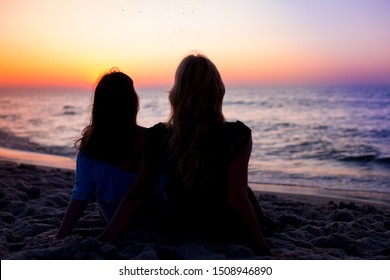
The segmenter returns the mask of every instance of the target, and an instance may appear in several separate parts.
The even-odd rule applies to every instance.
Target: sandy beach
[[[104,227],[95,204],[90,204],[85,214],[78,224],[73,235],[61,240],[52,238],[60,224],[68,202],[74,179],[74,171],[0,161],[0,217],[2,225],[0,231],[0,259],[174,259],[390,259],[390,208],[349,201],[333,200],[317,197],[276,194],[259,194],[259,202],[266,217],[273,222],[268,225],[267,239],[272,248],[273,257],[254,256],[245,244],[211,244],[198,240],[173,240],[161,234],[144,230],[132,230],[120,241],[112,245],[103,243],[96,239]]]

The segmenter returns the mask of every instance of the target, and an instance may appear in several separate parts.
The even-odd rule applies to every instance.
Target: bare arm
[[[134,218],[145,203],[147,199],[150,192],[155,184],[157,175],[155,177],[150,168],[146,166],[143,161],[140,171],[134,184],[127,193],[122,200],[119,206],[112,219],[99,238],[102,241],[111,243],[115,241],[118,236],[130,225]]]
[[[70,235],[77,223],[84,211],[88,203],[87,201],[75,200],[71,200],[68,205],[66,212],[59,230],[57,234],[56,235],[57,238],[63,238],[69,235]]]
[[[252,207],[248,198],[247,190],[248,184],[248,165],[252,147],[252,138],[250,140],[244,149],[237,158],[230,165],[228,171],[228,200],[229,206],[242,223],[243,229],[247,234],[253,251],[257,254],[269,254],[269,248],[265,239],[264,238]]]

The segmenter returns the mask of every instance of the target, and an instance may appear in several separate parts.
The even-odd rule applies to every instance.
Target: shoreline
[[[289,181],[272,183],[275,176],[285,176],[285,174],[280,174],[276,173],[271,170],[272,177],[268,178],[267,164],[264,169],[266,178],[259,178],[249,183],[252,189],[264,193],[289,194],[315,196],[338,200],[342,199],[346,200],[349,199],[359,203],[369,203],[381,206],[390,207],[390,193],[386,193],[387,188],[375,192],[354,190],[355,189],[367,189],[363,186],[351,184],[348,189],[338,190],[339,185],[337,181],[332,182],[332,185],[322,184],[318,185],[315,181],[311,182]],[[78,151],[73,147],[51,146],[47,146],[32,142],[29,138],[25,137],[17,136],[8,130],[0,128],[0,161],[8,161],[25,164],[71,170],[75,170],[75,161]],[[329,169],[325,173],[333,176],[334,169]],[[304,174],[310,174],[311,170],[305,170]],[[291,176],[296,176],[296,174],[291,174]],[[259,170],[263,170],[261,166]],[[338,179],[343,181],[343,178]]]
[[[390,208],[341,199],[340,200],[304,195],[257,192],[260,205],[268,221],[265,236],[272,249],[273,256],[256,256],[243,244],[211,244],[201,240],[187,239],[171,239],[157,232],[138,229],[131,230],[123,239],[112,245],[100,242],[97,237],[104,228],[96,204],[91,203],[71,236],[58,240],[53,238],[60,224],[68,203],[74,179],[74,171],[62,169],[0,161],[0,219],[3,225],[0,231],[0,259],[176,259],[348,259],[390,259]]]
[[[4,148],[0,147],[0,161],[7,162],[11,162],[19,164],[24,164],[43,167],[54,168],[69,170],[75,170],[76,166],[75,159],[69,157],[50,154],[27,151],[12,149]]]
[[[294,185],[278,184],[270,184],[250,183],[251,188],[257,193],[265,193],[278,195],[282,195],[294,197],[301,199],[307,198],[312,199],[316,198],[320,200],[331,200],[342,201],[349,200],[361,204],[372,204],[381,207],[385,207],[390,208],[390,194],[382,193],[367,192],[363,191],[358,191],[336,190],[337,189],[327,190],[321,189],[317,187],[303,186]]]
[[[359,191],[335,190],[336,189],[326,190],[316,187],[281,184],[272,184],[250,182],[249,185],[256,193],[265,193],[283,195],[294,195],[303,198],[306,196],[313,197],[317,197],[322,199],[349,200],[359,203],[369,203],[379,206],[390,207],[390,194]],[[19,164],[25,164],[40,167],[55,168],[74,171],[76,167],[75,159],[65,156],[29,151],[0,147],[0,162],[11,162]]]

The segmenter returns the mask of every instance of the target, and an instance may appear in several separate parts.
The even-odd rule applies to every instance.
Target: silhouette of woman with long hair
[[[145,128],[137,125],[137,116],[139,109],[139,100],[131,78],[127,75],[114,69],[101,77],[95,89],[90,123],[82,132],[82,137],[74,144],[79,150],[77,158],[75,183],[69,203],[61,226],[56,236],[60,238],[69,235],[82,215],[89,201],[96,201],[100,208],[101,213],[105,221],[109,223],[121,200],[135,180],[142,160],[144,145],[144,134]]]

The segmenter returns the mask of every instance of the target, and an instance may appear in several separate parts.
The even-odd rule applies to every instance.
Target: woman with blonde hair
[[[176,72],[174,84],[168,95],[171,106],[171,114],[167,123],[159,123],[145,132],[145,147],[144,160],[138,177],[135,184],[122,201],[113,219],[101,236],[101,240],[112,242],[127,228],[152,191],[159,174],[164,173],[166,178],[165,194],[169,202],[169,208],[165,222],[165,228],[168,232],[177,236],[198,237],[209,241],[240,242],[248,243],[256,254],[269,254],[269,248],[263,236],[253,208],[248,197],[248,166],[252,145],[251,130],[241,122],[226,122],[222,112],[222,106],[225,88],[220,75],[214,63],[205,56],[197,54],[184,57]]]

